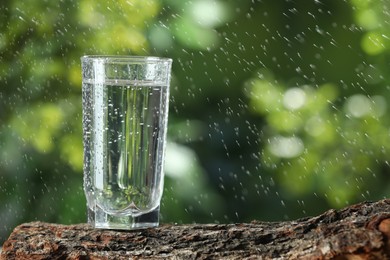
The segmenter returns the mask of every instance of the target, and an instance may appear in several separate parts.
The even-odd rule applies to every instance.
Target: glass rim
[[[159,62],[166,62],[171,63],[172,59],[171,58],[152,56],[142,56],[120,55],[85,55],[81,57],[81,61],[86,61],[101,60],[105,63],[138,63],[136,62],[143,63],[147,63],[152,62],[150,63]]]

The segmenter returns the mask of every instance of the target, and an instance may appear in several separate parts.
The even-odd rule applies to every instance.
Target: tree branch
[[[390,259],[390,200],[383,200],[376,202],[367,202],[354,205],[341,210],[330,210],[316,217],[284,222],[256,222],[241,224],[219,224],[163,225],[157,228],[124,232],[94,229],[86,224],[70,225],[63,225],[38,222],[23,224],[17,227],[4,244],[0,259],[126,259],[133,258],[164,259],[168,258],[183,259],[211,259],[215,258],[232,259]]]

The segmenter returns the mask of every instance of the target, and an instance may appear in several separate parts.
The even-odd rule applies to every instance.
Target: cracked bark
[[[359,259],[390,259],[390,200],[385,199],[377,202],[367,202],[358,204],[339,210],[330,210],[318,216],[294,221],[278,222],[258,222],[235,224],[202,224],[180,225],[163,225],[157,228],[124,232],[120,231],[100,230],[94,229],[86,224],[70,225],[64,225],[36,222],[23,224],[17,227],[4,244],[0,259],[112,259],[216,259]]]

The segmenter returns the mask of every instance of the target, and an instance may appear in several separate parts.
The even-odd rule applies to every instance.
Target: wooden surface
[[[255,222],[243,224],[171,225],[163,225],[157,228],[125,232],[121,231],[97,230],[85,224],[71,225],[62,225],[37,222],[23,224],[17,227],[4,244],[0,259],[146,259],[324,259],[390,259],[390,199],[371,203],[367,202],[351,206],[341,210],[330,210],[319,216],[295,221],[281,222]]]

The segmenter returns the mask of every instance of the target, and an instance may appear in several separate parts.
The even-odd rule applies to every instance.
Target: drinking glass
[[[82,64],[82,95],[83,117],[84,170],[84,189],[87,201],[88,215],[88,223],[97,228],[130,230],[140,228],[155,227],[159,225],[159,209],[163,188],[164,173],[163,169],[168,115],[170,73],[172,60],[168,58],[125,56],[82,56],[81,60]]]

